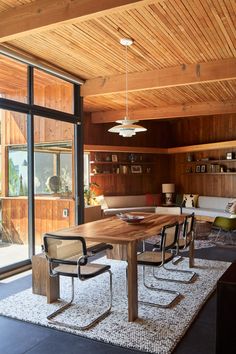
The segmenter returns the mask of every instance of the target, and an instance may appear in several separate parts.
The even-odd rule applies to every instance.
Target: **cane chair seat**
[[[104,265],[92,263],[90,263],[82,267],[81,266],[80,276],[84,279],[88,279],[96,276],[101,274],[110,269],[110,265]],[[55,272],[59,275],[75,277],[78,277],[78,267],[75,265],[70,265],[64,264],[58,266],[54,268],[54,272]]]
[[[174,256],[173,254],[165,252],[164,254],[157,252],[149,251],[145,251],[145,252],[140,254],[137,256],[137,260],[138,264],[140,264],[150,266],[160,266],[163,262],[162,256],[163,258],[163,255],[166,262],[171,260]]]

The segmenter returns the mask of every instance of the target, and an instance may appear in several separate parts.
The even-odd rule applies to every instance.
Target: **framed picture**
[[[199,165],[197,165],[195,171],[196,173],[200,173],[201,171],[201,166]]]
[[[226,152],[226,159],[233,159],[233,155],[232,152],[228,152],[227,154]]]
[[[201,172],[204,173],[206,172],[206,165],[201,165]]]
[[[112,162],[118,162],[118,158],[117,155],[112,155]]]
[[[134,173],[142,173],[142,167],[139,165],[132,165],[131,168],[131,172]]]

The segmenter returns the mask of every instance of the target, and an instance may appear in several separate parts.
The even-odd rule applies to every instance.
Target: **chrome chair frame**
[[[45,234],[43,238],[44,245],[43,246],[44,250],[48,263],[49,275],[53,277],[60,275],[66,276],[70,276],[72,281],[71,286],[71,298],[69,302],[68,302],[57,310],[47,316],[47,320],[51,323],[60,326],[77,330],[86,330],[92,327],[99,322],[109,315],[111,311],[113,298],[112,295],[112,272],[108,269],[108,265],[105,270],[96,275],[91,274],[84,277],[81,271],[83,266],[87,266],[89,258],[102,251],[106,249],[110,249],[113,247],[111,245],[103,243],[94,247],[87,249],[85,241],[82,236],[58,236],[49,234]],[[108,308],[101,314],[88,324],[83,326],[71,325],[66,324],[63,322],[53,319],[73,305],[74,297],[74,277],[78,278],[82,281],[85,281],[97,276],[105,273],[109,273],[109,279],[110,299]],[[48,249],[47,238],[56,239],[59,241],[68,240],[73,240],[82,242],[83,255],[76,259],[71,260],[69,259],[58,259],[50,258],[48,254]],[[77,267],[77,272],[72,275],[66,274],[66,272],[57,271],[56,268],[57,265],[71,266],[72,265]]]
[[[183,250],[187,248],[193,241],[194,243],[194,213],[193,213],[186,216],[184,221],[183,230],[183,235],[184,243],[182,247],[180,248],[179,243],[179,232],[178,234],[177,243],[175,247],[172,251],[175,255],[174,257],[178,257],[180,249]],[[171,279],[167,278],[159,277],[155,274],[155,270],[153,268],[153,275],[156,279],[160,280],[164,280],[166,281],[183,283],[187,284],[193,282],[196,278],[197,274],[193,271],[189,270],[184,270],[168,268],[164,265],[163,264],[163,268],[170,272],[174,273],[185,274],[189,274],[190,276],[191,277],[187,280],[179,279]],[[181,255],[177,260],[173,259],[172,263],[175,264],[180,261],[183,257]],[[190,220],[191,218],[190,225],[190,229],[188,229],[189,218]],[[189,241],[188,240],[188,236],[190,236]]]
[[[161,237],[160,248],[158,246],[158,253],[162,252],[161,253],[161,260],[160,264],[156,265],[157,264],[152,264],[144,265],[141,261],[137,261],[138,265],[142,265],[143,273],[143,283],[146,288],[150,290],[155,291],[162,292],[175,295],[175,297],[169,303],[165,304],[148,302],[148,301],[139,300],[138,302],[142,304],[156,307],[167,308],[171,307],[176,300],[180,297],[180,293],[176,291],[172,290],[159,288],[152,285],[148,285],[146,281],[146,267],[149,266],[153,267],[153,271],[155,267],[159,268],[162,267],[164,264],[169,262],[173,259],[174,255],[171,251],[170,256],[167,260],[166,257],[166,251],[171,250],[176,243],[177,241],[179,225],[178,223],[174,223],[174,224],[165,225],[162,229],[161,233]],[[171,227],[175,227],[175,233],[173,242],[170,246],[166,246],[166,230],[169,228],[173,228]],[[157,248],[153,247],[153,252],[157,252]],[[145,249],[144,251],[139,254],[146,253]]]

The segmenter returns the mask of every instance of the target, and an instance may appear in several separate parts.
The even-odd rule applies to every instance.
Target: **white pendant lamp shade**
[[[147,130],[147,129],[141,126],[135,124],[137,121],[126,119],[122,120],[115,121],[118,123],[120,123],[120,124],[109,129],[108,131],[114,133],[118,133],[120,136],[125,137],[131,137],[135,135],[136,135],[137,132],[142,132]]]
[[[115,122],[120,124],[109,129],[108,131],[114,133],[118,133],[120,136],[125,137],[130,137],[134,136],[138,132],[143,132],[147,130],[147,129],[139,125],[133,123],[136,123],[139,121],[135,120],[130,120],[128,117],[128,82],[127,61],[127,47],[132,45],[133,44],[133,40],[129,38],[121,38],[120,42],[126,49],[126,62],[125,60],[126,66],[126,74],[125,76],[126,80],[126,84],[125,101],[126,115],[123,120],[119,120]]]

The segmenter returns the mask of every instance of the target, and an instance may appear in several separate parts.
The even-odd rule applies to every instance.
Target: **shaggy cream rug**
[[[111,314],[104,320],[94,327],[86,331],[77,331],[68,329],[64,327],[55,327],[47,322],[46,316],[61,306],[61,302],[48,305],[45,297],[32,294],[31,288],[0,301],[0,314],[6,316],[33,323],[58,329],[124,347],[137,349],[146,352],[162,354],[169,354],[183,336],[203,305],[215,289],[217,281],[231,263],[196,259],[194,271],[198,274],[196,281],[190,284],[176,283],[164,281],[153,281],[150,270],[148,277],[149,282],[162,288],[178,290],[182,295],[180,301],[170,309],[156,308],[139,304],[139,319],[132,323],[127,321],[126,277],[125,276],[126,262],[113,261],[102,258],[96,263],[110,263],[113,274],[113,305]],[[108,275],[105,274],[86,282],[76,282],[76,295],[75,300],[77,304],[60,316],[60,320],[73,324],[83,324],[105,308],[108,300]],[[147,300],[164,302],[168,300],[166,296],[155,291],[148,291],[142,284],[142,269],[139,269],[139,297]],[[70,294],[70,279],[63,278],[61,282],[61,297],[69,299]],[[188,269],[188,259],[186,258],[177,265],[179,269]],[[162,276],[169,276],[168,272],[159,270]]]

